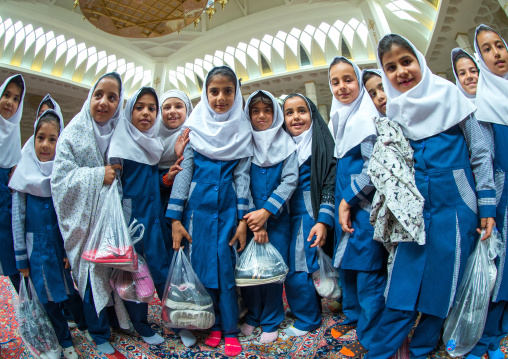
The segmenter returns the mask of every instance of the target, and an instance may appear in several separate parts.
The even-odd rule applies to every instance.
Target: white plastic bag
[[[51,322],[46,312],[38,298],[30,278],[28,280],[28,289],[25,283],[25,279],[21,277],[20,289],[17,308],[18,330],[19,334],[25,345],[33,356],[38,359],[56,359],[60,358],[61,348]]]
[[[469,352],[477,343],[482,336],[486,320],[491,293],[495,280],[489,272],[494,258],[489,258],[489,247],[493,248],[491,252],[497,255],[498,239],[495,234],[488,239],[484,241],[479,240],[473,253],[469,256],[461,283],[456,293],[454,306],[450,312],[444,324],[443,340],[446,345],[446,349],[451,357],[456,357],[461,356]],[[484,230],[479,238],[484,236]]]
[[[137,272],[126,271],[114,268],[110,280],[111,285],[123,300],[139,303],[149,303],[153,300],[155,291],[154,283],[147,264],[143,257],[139,256],[138,259],[138,266],[139,268]]]
[[[289,270],[281,255],[271,243],[260,243],[252,240],[237,261],[235,268],[235,279],[236,285],[240,287],[261,285],[271,283],[283,283]]]
[[[213,326],[215,322],[215,317],[212,299],[204,287],[194,271],[184,252],[180,249],[174,253],[162,301],[162,309],[161,318],[170,328],[201,329],[207,329]]]
[[[320,269],[313,273],[312,276],[315,288],[318,294],[323,297],[332,300],[336,300],[342,297],[342,292],[339,283],[338,279],[339,275],[338,270],[333,266],[331,258],[325,254],[321,247],[317,246],[318,260]]]

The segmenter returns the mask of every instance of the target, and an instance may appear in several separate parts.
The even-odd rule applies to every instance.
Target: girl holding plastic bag
[[[215,314],[215,323],[205,344],[216,347],[220,344],[222,334],[225,334],[225,354],[233,356],[240,354],[242,349],[237,337],[238,331],[237,324],[239,315],[234,275],[235,252],[234,243],[240,241],[240,251],[244,249],[247,232],[247,226],[243,217],[248,212],[249,184],[249,173],[253,151],[251,126],[243,111],[240,84],[234,72],[228,66],[219,66],[212,69],[207,75],[200,101],[185,124],[191,129],[190,142],[185,148],[182,166],[183,170],[176,176],[166,214],[172,221],[173,248],[178,251],[184,238],[192,243],[190,257],[192,265],[198,277],[213,299]]]
[[[508,54],[506,42],[495,30],[485,25],[481,25],[476,28],[475,39],[475,49],[479,57],[480,74],[479,75],[475,103],[478,107],[477,115],[483,122],[491,122],[494,136],[494,168],[497,194],[496,221],[503,244],[503,252],[499,257],[498,264],[498,274],[488,311],[487,318],[483,334],[476,346],[470,352],[468,359],[480,358],[487,352],[490,359],[504,358],[504,354],[500,348],[500,342],[508,334],[508,265],[505,263],[508,237],[507,223],[508,201],[508,182],[506,176],[508,169],[508,156],[506,152],[506,145],[508,141],[507,98],[506,91],[508,87],[507,75],[508,71]]]
[[[126,222],[129,226],[134,219],[144,226],[144,233],[141,241],[135,244],[135,249],[139,256],[145,258],[151,273],[159,298],[163,297],[165,281],[168,273],[170,261],[162,230],[163,220],[161,207],[158,171],[158,165],[164,149],[162,141],[158,136],[160,122],[158,97],[154,89],[150,87],[142,87],[131,96],[125,105],[124,114],[120,119],[112,138],[108,152],[109,163],[120,163],[122,167],[118,172],[121,182],[122,194],[122,204]],[[148,344],[156,345],[161,343],[165,340],[151,328],[147,320],[148,312],[148,303],[137,303],[129,301],[124,302],[135,329]]]
[[[334,227],[335,198],[334,193],[336,163],[333,157],[334,143],[330,132],[314,103],[301,94],[290,94],[284,101],[283,110],[286,130],[296,143],[299,169],[299,177],[297,187],[290,201],[291,225],[291,236],[289,250],[289,272],[286,278],[285,287],[288,303],[296,319],[293,326],[284,330],[285,334],[291,336],[302,336],[313,330],[317,329],[321,324],[321,313],[320,298],[317,294],[312,274],[319,270],[318,256],[316,246],[323,246],[327,238],[327,232]]]
[[[83,306],[89,331],[99,350],[112,358],[125,358],[122,354],[116,351],[109,342],[110,332],[106,306],[111,300],[112,289],[109,280],[113,269],[102,265],[97,265],[82,259],[82,253],[88,238],[92,234],[95,222],[99,216],[104,198],[114,180],[120,165],[106,165],[105,154],[120,114],[123,97],[121,77],[113,71],[102,76],[92,87],[82,109],[71,121],[59,138],[51,181],[52,196],[66,252],[73,270],[72,274],[83,302]],[[128,316],[121,300],[116,294],[114,304],[119,323],[122,328],[129,328]]]
[[[71,335],[59,303],[64,303],[66,307],[70,309],[76,321],[80,323],[84,321],[82,302],[78,292],[74,288],[69,268],[69,263],[63,247],[63,240],[59,229],[51,196],[50,180],[58,137],[65,125],[59,108],[57,104],[54,110],[46,110],[34,124],[34,134],[27,142],[22,151],[22,157],[9,183],[9,187],[13,190],[13,233],[17,267],[25,277],[30,276],[38,296],[50,319],[64,354],[65,358],[78,358],[73,345]]]
[[[246,102],[244,112],[251,121],[254,143],[254,152],[250,172],[251,179],[250,186],[253,202],[250,206],[255,210],[245,216],[247,224],[253,233],[253,240],[261,244],[269,241],[281,255],[285,263],[288,263],[290,220],[289,212],[286,204],[295,190],[298,179],[298,166],[295,143],[282,127],[284,120],[282,110],[273,95],[266,91],[259,90],[253,93]],[[278,327],[284,318],[284,311],[282,299],[283,283],[275,283],[242,288],[242,297],[247,308],[246,321],[241,328],[242,335],[251,335],[255,327],[261,325],[263,329],[260,342],[267,343],[275,341],[278,336]]]
[[[489,236],[494,225],[495,195],[491,161],[488,148],[479,125],[474,116],[475,108],[456,86],[432,73],[426,64],[425,57],[407,40],[399,35],[390,34],[383,37],[378,46],[378,60],[383,70],[383,82],[388,99],[387,117],[400,124],[414,151],[416,185],[425,200],[423,215],[425,226],[425,244],[421,245],[416,242],[399,242],[386,290],[386,305],[372,339],[367,358],[385,359],[395,354],[409,333],[420,313],[420,321],[413,334],[410,346],[411,358],[426,358],[434,349],[438,341],[444,321],[454,301],[455,293],[463,275],[466,263],[476,241],[476,228],[486,228],[485,238]],[[402,209],[410,205],[400,202]]]

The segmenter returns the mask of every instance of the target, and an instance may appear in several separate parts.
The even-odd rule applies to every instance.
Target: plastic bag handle
[[[131,236],[132,243],[133,245],[140,241],[143,237],[145,229],[144,225],[140,223],[139,223],[137,219],[133,219],[132,223],[129,225],[129,229]],[[140,232],[139,236],[135,237],[134,235],[138,230],[140,228]]]

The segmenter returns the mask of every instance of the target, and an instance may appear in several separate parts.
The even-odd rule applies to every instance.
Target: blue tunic
[[[398,310],[417,311],[442,318],[446,317],[453,303],[456,290],[459,284],[469,255],[474,248],[478,223],[478,211],[481,217],[492,217],[492,207],[489,202],[492,190],[478,191],[478,202],[475,189],[471,163],[476,163],[488,156],[488,148],[480,154],[472,151],[470,161],[468,150],[477,145],[484,145],[482,135],[479,141],[472,141],[470,136],[467,145],[464,134],[480,130],[474,118],[455,126],[437,135],[421,140],[410,142],[414,152],[416,186],[425,199],[424,213],[426,237],[426,244],[421,246],[416,243],[399,243],[395,255],[393,267],[387,286],[387,299],[386,306]],[[477,181],[482,181],[480,173],[477,173]],[[483,198],[488,205],[481,206]]]
[[[0,275],[10,276],[19,273],[16,267],[12,233],[12,221],[11,214],[12,198],[10,189],[8,187],[10,168],[6,169],[0,167]]]
[[[378,270],[384,267],[387,252],[381,243],[373,240],[374,229],[370,223],[370,213],[374,189],[365,171],[372,151],[372,146],[368,146],[370,150],[370,155],[362,154],[362,146],[367,147],[362,143],[348,151],[344,157],[337,160],[337,165],[335,194],[336,204],[335,227],[335,236],[339,252],[343,253],[342,258],[335,258],[334,263],[340,263],[340,268],[351,270],[369,271]],[[342,230],[339,223],[338,208],[343,199],[352,206],[351,211],[351,221],[354,232],[347,236],[342,235]]]
[[[39,299],[43,303],[53,302],[58,303],[67,300],[74,291],[74,286],[69,270],[65,270],[63,261],[66,257],[63,240],[60,232],[56,214],[51,197],[38,197],[26,193],[26,212],[24,237],[26,245],[24,249],[16,251],[17,267],[21,269],[30,267],[30,275]]]
[[[142,241],[135,244],[136,251],[144,257],[147,261],[153,280],[155,284],[165,283],[169,268],[170,261],[168,254],[167,244],[164,239],[162,222],[166,221],[162,214],[158,170],[157,165],[151,165],[139,163],[129,160],[123,160],[122,174],[121,178],[123,194],[122,204],[127,223],[130,224],[135,218],[139,223],[143,224],[145,229]]]

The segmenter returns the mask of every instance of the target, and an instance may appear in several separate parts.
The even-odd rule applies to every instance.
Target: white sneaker
[[[83,333],[84,334],[86,339],[91,342],[93,341],[93,339],[90,334],[88,330],[84,330]]]
[[[76,352],[74,347],[72,346],[64,349],[63,350],[63,354],[66,359],[77,359],[79,358],[77,353]]]

